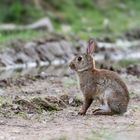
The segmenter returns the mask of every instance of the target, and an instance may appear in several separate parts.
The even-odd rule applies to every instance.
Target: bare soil
[[[85,116],[81,116],[77,114],[78,111],[81,105],[82,95],[79,90],[77,84],[77,80],[73,76],[69,77],[54,77],[26,76],[15,79],[1,80],[0,83],[1,88],[0,91],[0,105],[1,103],[0,112],[0,140],[22,140],[26,139],[35,140],[98,140],[138,140],[140,139],[140,99],[140,79],[136,78],[137,77],[123,75],[122,77],[126,82],[130,92],[131,99],[129,104],[128,111],[124,115],[104,116],[95,116],[91,113],[93,109],[97,108],[98,102],[95,101],[90,108]]]

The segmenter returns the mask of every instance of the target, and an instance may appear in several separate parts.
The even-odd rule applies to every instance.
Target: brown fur
[[[102,107],[95,110],[93,112],[94,115],[106,115],[121,114],[125,112],[126,112],[129,100],[129,95],[127,87],[117,73],[108,70],[100,69],[96,69],[95,67],[95,63],[91,55],[92,54],[81,54],[74,58],[74,60],[70,63],[70,67],[76,71],[78,73],[80,82],[80,86],[82,93],[83,91],[84,98],[84,102],[82,107],[80,111],[79,110],[79,114],[84,115],[94,99],[98,99],[100,102],[102,106]],[[82,61],[78,61],[79,56],[80,57],[82,57]]]

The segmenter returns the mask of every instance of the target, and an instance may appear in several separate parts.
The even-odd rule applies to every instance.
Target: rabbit
[[[79,54],[70,62],[69,67],[73,70],[77,72],[79,79],[80,88],[83,94],[84,98],[84,102],[78,114],[83,115],[85,115],[93,100],[98,99],[100,102],[101,106],[97,109],[96,108],[93,112],[94,115],[107,115],[122,114],[126,112],[129,101],[129,93],[126,85],[119,76],[118,74],[112,71],[107,70],[103,69],[97,69],[95,65],[95,61],[92,55],[97,44],[95,40],[93,39],[89,39],[86,53],[80,54]]]

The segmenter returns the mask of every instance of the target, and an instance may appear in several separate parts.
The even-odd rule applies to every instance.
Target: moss
[[[132,64],[134,65],[135,64],[140,64],[140,60],[137,60],[133,59],[135,60],[131,59],[123,59],[125,60],[120,60],[118,63],[119,66],[123,67],[127,67]]]

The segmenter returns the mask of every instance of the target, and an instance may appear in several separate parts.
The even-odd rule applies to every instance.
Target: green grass
[[[47,36],[48,34],[48,33],[43,31],[29,30],[27,31],[22,31],[8,32],[1,32],[0,35],[0,49],[2,49],[6,47],[8,47],[7,45],[9,41],[16,40],[16,39],[20,39],[24,41],[27,41],[32,40],[38,38],[42,38],[40,37]],[[14,46],[9,46],[11,47],[12,47]]]
[[[43,7],[41,8],[36,8],[34,4],[33,6],[33,1],[24,7],[21,6],[19,1],[16,0],[15,4],[11,3],[13,8],[3,12],[6,14],[1,15],[0,22],[5,21],[4,15],[6,18],[8,13],[9,15],[10,13],[11,21],[16,23],[20,23],[20,24],[29,22],[30,23],[43,16],[47,16],[50,17],[55,28],[55,32],[61,33],[62,34],[73,35],[78,36],[83,39],[87,39],[91,37],[110,36],[113,38],[119,35],[123,32],[129,29],[139,27],[140,23],[140,21],[138,17],[140,17],[140,11],[139,13],[140,5],[140,1],[138,0],[122,0],[124,1],[118,0],[102,0],[104,1],[98,0],[76,0],[78,1],[72,0],[63,0],[55,1],[57,0],[48,1],[44,1],[43,5],[39,5]],[[42,33],[43,32],[35,31],[25,31],[21,32],[18,32],[0,33],[0,44],[4,42],[18,38],[24,39],[26,40],[30,40],[33,38],[38,38]],[[63,33],[62,28],[63,23],[64,25],[70,26],[71,30],[67,33]],[[22,11],[26,10],[26,15],[22,15]],[[106,27],[103,23],[108,20],[108,23]],[[49,7],[47,8],[43,8],[44,5],[44,7]],[[1,12],[2,14],[2,10],[1,8]]]
[[[105,34],[117,35],[126,30],[130,28],[138,27],[140,24],[140,20],[139,22],[138,18],[140,15],[139,11],[140,7],[140,1],[136,0],[132,1],[129,0],[122,2],[119,0],[105,0],[105,2],[101,2],[97,4],[95,1],[89,0],[82,0],[77,2],[77,3],[72,0],[66,3],[59,6],[60,9],[58,14],[53,17],[52,20],[56,23],[54,24],[59,24],[60,22],[56,22],[54,17],[57,16],[58,19],[59,17],[61,21],[62,22],[72,27],[72,31],[70,32],[74,32],[77,36],[78,35],[82,38],[88,38],[92,36],[101,36]],[[108,27],[106,28],[103,24],[105,20],[108,20]],[[62,24],[58,25],[57,25],[58,29],[58,31],[61,25]]]
[[[28,1],[16,0],[13,1],[9,0],[1,0],[0,5],[0,22],[4,22],[9,23],[9,22],[22,23],[28,23],[36,20],[41,17],[45,16],[45,12],[39,8],[40,7],[35,6],[35,4],[33,0]]]
[[[0,43],[2,43],[6,41],[9,41],[14,39],[18,39],[29,40],[34,38],[35,37],[41,36],[42,35],[46,33],[42,31],[29,30],[27,31],[21,31],[17,32],[19,31],[15,32],[4,32],[0,33]]]
[[[122,67],[127,67],[132,64],[140,64],[140,60],[134,59],[135,60],[131,59],[126,60],[128,59],[123,59],[125,60],[120,60],[117,65],[121,66]]]

